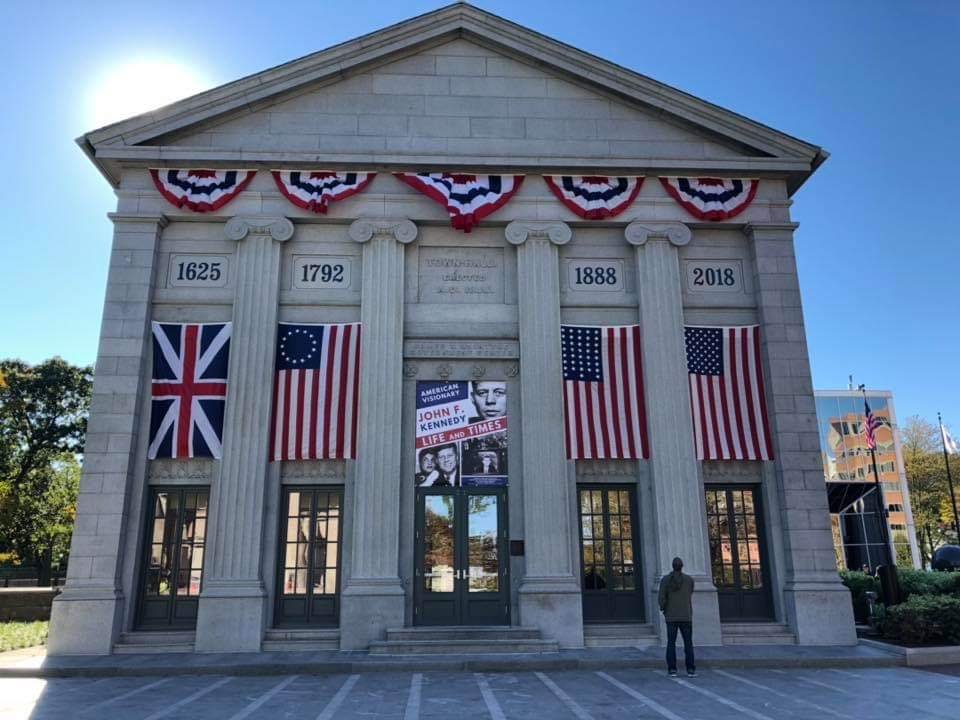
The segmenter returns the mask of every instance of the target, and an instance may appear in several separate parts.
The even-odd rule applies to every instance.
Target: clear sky
[[[475,5],[828,149],[832,156],[794,198],[793,215],[801,224],[796,243],[815,387],[846,387],[848,373],[871,387],[893,390],[900,419],[917,413],[933,420],[938,409],[954,424],[960,423],[960,329],[957,171],[960,166],[960,58],[960,2],[792,2],[603,0],[598,2],[480,0]],[[123,103],[149,102],[163,84],[139,83],[119,96],[109,88],[133,63],[167,61],[186,68],[174,86],[192,94],[442,6],[443,2],[362,0],[157,3],[98,0],[92,3],[25,1],[4,3],[4,20],[0,28],[0,108],[3,252],[0,270],[0,357],[19,357],[35,363],[56,353],[77,364],[94,362],[112,231],[105,214],[114,208],[113,191],[73,141]]]

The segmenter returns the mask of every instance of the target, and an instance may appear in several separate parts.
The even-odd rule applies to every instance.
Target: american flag
[[[699,460],[769,460],[774,457],[766,408],[758,326],[732,327],[710,327],[686,326],[685,332],[687,364],[696,453]]]
[[[351,459],[356,457],[360,358],[361,323],[321,325],[280,323],[278,330],[271,460]]]
[[[566,325],[561,327],[566,448],[568,459],[639,459],[648,457],[648,448],[640,349],[640,329],[638,325],[601,327]]]
[[[152,395],[148,455],[149,459],[162,458],[221,457],[231,329],[231,323],[207,324],[176,324],[152,322],[153,346]]]
[[[882,424],[880,420],[874,415],[866,399],[864,400],[865,422],[864,426],[867,446],[870,450],[875,450],[877,446],[875,432]]]

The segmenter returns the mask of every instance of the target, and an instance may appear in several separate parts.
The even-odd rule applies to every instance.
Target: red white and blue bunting
[[[614,217],[626,210],[639,194],[644,178],[640,176],[620,177],[596,176],[555,176],[545,175],[544,179],[549,188],[560,201],[575,214],[584,219],[597,220]]]
[[[472,227],[507,203],[520,187],[523,180],[523,175],[477,175],[434,173],[396,173],[396,177],[447,208],[454,228],[469,233]]]
[[[736,216],[745,210],[756,195],[759,181],[755,179],[739,178],[701,178],[679,177],[661,177],[660,180],[667,192],[683,207],[695,217],[702,220],[718,221],[728,219]]]
[[[163,169],[149,169],[155,185],[160,193],[174,206],[180,208],[185,207],[195,212],[209,212],[217,210],[229,203],[247,187],[256,174],[255,170]]]
[[[366,188],[375,176],[376,173],[354,172],[303,171],[272,171],[273,177],[281,193],[295,205],[306,210],[320,214],[325,214],[330,203],[343,199],[360,192]]]

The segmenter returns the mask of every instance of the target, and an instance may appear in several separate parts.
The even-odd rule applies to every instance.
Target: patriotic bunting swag
[[[235,198],[249,185],[256,173],[254,170],[226,170],[172,169],[151,169],[150,173],[159,192],[174,206],[180,208],[185,207],[196,212],[212,212],[224,206]]]
[[[704,327],[686,326],[685,331],[687,361],[696,452],[699,460],[771,460],[773,453],[766,408],[758,326],[734,327]]]
[[[544,176],[545,181],[552,192],[564,205],[581,218],[595,220],[615,217],[627,209],[639,194],[644,177],[568,176]]]
[[[278,331],[274,393],[274,418],[272,428],[271,455],[272,461],[356,458],[358,416],[361,323],[321,325],[280,323]]]
[[[399,179],[447,208],[454,228],[467,232],[483,218],[488,216],[507,203],[519,188],[523,180],[523,175],[471,175],[436,173],[396,173]]]
[[[231,323],[211,324],[168,324],[153,322],[153,352],[152,397],[148,454],[149,459],[164,458],[221,457],[231,328]]]
[[[359,192],[367,187],[374,177],[375,173],[364,173],[352,172],[338,173],[322,171],[273,171],[272,175],[281,193],[296,206],[315,213],[326,214],[329,203],[346,198]]]
[[[564,394],[565,435],[568,459],[640,459],[649,457],[642,374],[639,326],[597,327],[563,325],[561,329]]]
[[[759,181],[754,179],[726,178],[707,178],[661,177],[660,180],[667,192],[683,207],[695,217],[702,220],[717,221],[732,218],[744,211],[756,195]]]

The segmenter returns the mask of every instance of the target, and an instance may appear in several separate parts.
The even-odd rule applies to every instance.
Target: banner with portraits
[[[507,484],[507,391],[505,382],[489,381],[418,381],[416,404],[416,460],[415,479],[417,487],[502,486]]]

